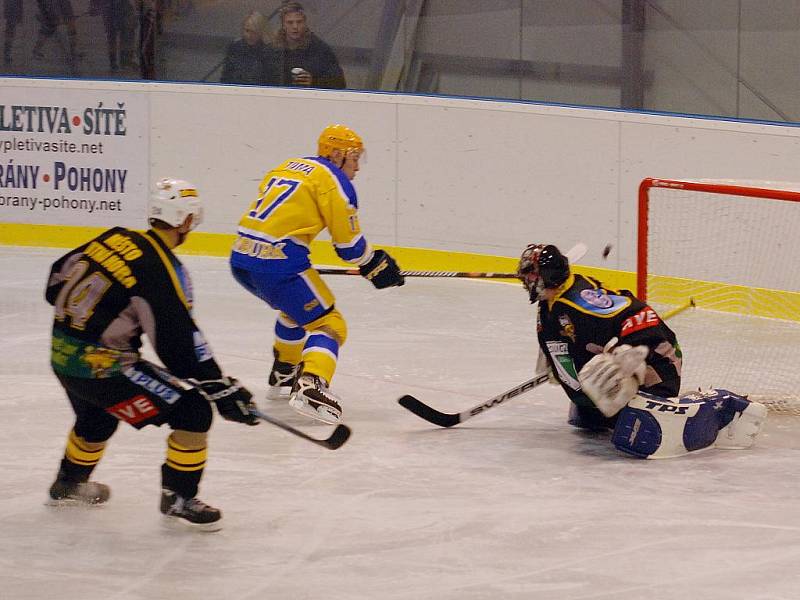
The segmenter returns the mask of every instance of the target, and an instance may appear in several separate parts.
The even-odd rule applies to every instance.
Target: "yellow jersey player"
[[[405,284],[396,261],[383,250],[374,250],[362,234],[358,219],[358,197],[351,182],[357,173],[364,146],[361,137],[345,125],[335,124],[325,128],[318,137],[318,156],[288,159],[267,174],[259,185],[259,194],[242,216],[230,260],[233,276],[243,287],[279,312],[275,326],[274,361],[269,377],[268,399],[288,398],[290,406],[300,413],[331,424],[339,423],[342,411],[339,399],[329,389],[336,367],[340,347],[345,343],[347,333],[345,320],[336,307],[334,296],[309,261],[310,244],[319,233],[327,229],[339,258],[358,266],[362,275],[380,289]]]
[[[173,252],[202,220],[203,208],[195,186],[184,180],[168,178],[159,181],[147,207],[151,229],[143,233],[120,227],[112,228],[61,257],[52,265],[45,296],[54,307],[50,363],[75,412],[75,424],[70,432],[56,479],[50,489],[50,504],[103,504],[110,496],[109,486],[89,480],[120,420],[138,429],[166,424],[173,430],[167,440],[166,460],[161,467],[161,510],[168,522],[205,531],[221,529],[221,511],[195,498],[207,457],[207,434],[212,422],[211,401],[225,419],[253,425],[258,422],[250,413],[252,395],[233,378],[224,376],[192,315],[193,293],[188,272]],[[141,358],[142,333],[147,336],[164,367]]]

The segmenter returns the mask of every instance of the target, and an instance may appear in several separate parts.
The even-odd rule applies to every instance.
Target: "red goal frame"
[[[800,202],[800,192],[784,190],[716,183],[706,183],[654,178],[646,178],[640,183],[638,197],[637,266],[637,295],[642,301],[647,301],[647,273],[648,239],[649,227],[648,214],[650,198],[650,190],[654,188],[668,188],[736,196],[761,198],[767,200]]]

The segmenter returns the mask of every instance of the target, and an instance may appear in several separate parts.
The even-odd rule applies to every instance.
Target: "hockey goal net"
[[[669,324],[677,334],[684,356],[682,387],[684,391],[716,387],[746,394],[778,413],[800,415],[800,227],[800,190],[800,184],[743,184],[644,179],[639,188],[637,294],[664,315],[675,310]]]

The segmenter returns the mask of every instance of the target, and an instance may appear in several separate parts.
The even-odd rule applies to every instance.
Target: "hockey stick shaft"
[[[342,446],[348,439],[351,434],[351,430],[345,424],[339,424],[328,438],[322,439],[314,438],[299,430],[273,417],[262,412],[256,408],[251,408],[250,413],[259,419],[265,421],[282,429],[296,436],[331,450],[335,450]]]
[[[343,445],[351,435],[351,430],[345,425],[339,423],[328,438],[323,439],[319,439],[312,437],[301,431],[275,418],[260,411],[255,405],[251,405],[249,409],[250,415],[267,422],[288,432],[294,435],[331,450],[337,449]],[[188,384],[198,390],[202,389],[201,383],[193,379],[187,379],[182,382]],[[210,402],[216,399],[200,391]],[[178,381],[177,378],[172,378]]]
[[[516,273],[473,272],[451,271],[401,271],[400,274],[405,277],[465,278],[498,279],[519,279]],[[354,269],[316,268],[317,272],[322,275],[361,275],[360,270]]]
[[[507,400],[537,387],[549,379],[549,373],[545,372],[536,375],[531,379],[520,384],[482,403],[457,413],[445,413],[437,410],[427,405],[410,395],[405,395],[398,399],[398,403],[409,411],[426,420],[442,427],[451,427],[503,403]],[[584,242],[579,242],[567,251],[566,255],[571,265],[579,260],[588,252],[588,247]]]
[[[688,309],[697,306],[693,298],[689,298],[689,300],[683,304],[676,307],[668,311],[662,315],[662,320],[667,320],[676,315]]]
[[[417,270],[415,271],[401,271],[400,274],[404,277],[466,278],[495,279],[519,279],[517,273],[486,272],[444,271],[427,271]],[[588,248],[585,243],[579,242],[567,251],[566,256],[571,264],[579,260],[586,254]],[[340,268],[316,268],[317,272],[322,275],[362,275],[358,269]]]

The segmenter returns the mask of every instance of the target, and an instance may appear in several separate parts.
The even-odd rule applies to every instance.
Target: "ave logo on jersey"
[[[644,329],[658,325],[661,321],[655,311],[649,307],[646,307],[634,315],[625,319],[621,327],[620,336],[623,337]]]
[[[139,395],[107,408],[107,412],[119,419],[127,422],[133,425],[153,416],[159,414],[159,411],[150,399],[143,395]]]

